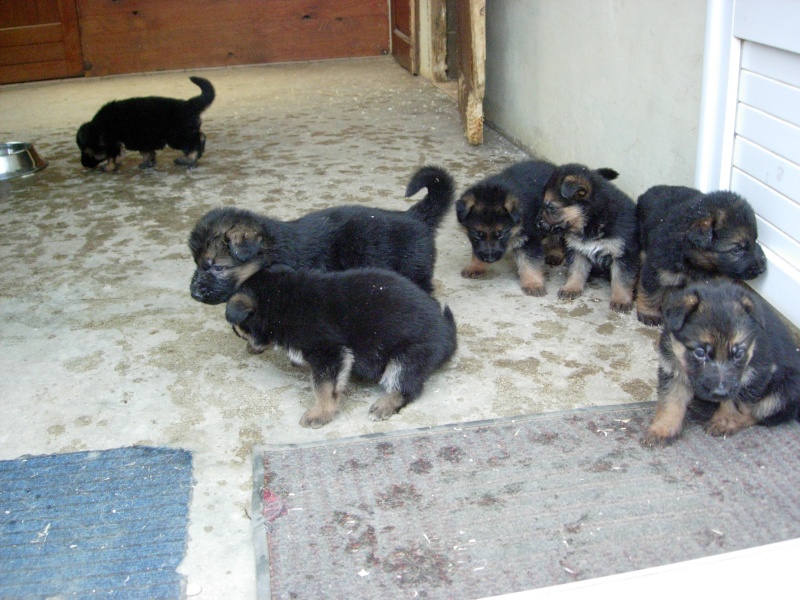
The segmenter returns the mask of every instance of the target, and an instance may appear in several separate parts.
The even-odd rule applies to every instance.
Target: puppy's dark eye
[[[210,270],[214,272],[220,272],[224,271],[226,267],[222,265],[216,264],[210,266]]]
[[[734,256],[738,257],[745,253],[746,250],[744,246],[740,245],[736,245],[727,251]]]
[[[551,215],[555,213],[556,211],[556,207],[551,203],[545,203],[544,208],[546,213],[550,214]]]
[[[740,346],[736,346],[732,349],[731,354],[732,358],[736,361],[741,361],[746,356],[746,351],[744,347]]]
[[[706,360],[708,356],[708,352],[704,349],[706,348],[698,347],[694,349],[693,354],[694,357],[699,360]]]

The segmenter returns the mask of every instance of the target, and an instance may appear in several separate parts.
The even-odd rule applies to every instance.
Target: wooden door
[[[459,69],[458,102],[466,137],[470,144],[481,144],[483,140],[483,101],[485,89],[485,56],[486,48],[485,37],[485,0],[464,0],[456,3],[457,8],[456,23]]]
[[[418,45],[416,40],[418,8],[417,0],[391,0],[391,30],[392,54],[398,63],[414,75],[418,74]]]
[[[0,83],[8,83],[57,78],[83,75],[83,68],[75,0],[0,0]]]

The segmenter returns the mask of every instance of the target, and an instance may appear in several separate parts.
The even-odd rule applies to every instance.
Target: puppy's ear
[[[610,168],[600,168],[595,171],[606,180],[609,181],[615,180],[619,176],[618,172]]]
[[[226,307],[225,315],[227,320],[232,326],[241,325],[256,309],[256,305],[254,299],[250,296],[244,293],[237,293],[228,300]]]
[[[713,216],[707,215],[693,221],[690,226],[688,232],[688,240],[694,245],[702,249],[707,250],[711,248],[713,240],[714,224]]]
[[[747,314],[758,324],[761,329],[765,329],[765,317],[764,310],[760,303],[758,303],[750,296],[745,293],[741,299],[740,303],[746,314]]]
[[[663,308],[664,328],[670,331],[677,331],[682,328],[686,320],[697,308],[702,300],[700,296],[695,289],[672,294],[668,299]]]
[[[504,203],[504,207],[515,225],[517,225],[521,222],[522,214],[521,202],[517,197],[511,194],[507,194]]]
[[[240,224],[235,225],[225,233],[225,239],[231,256],[236,260],[242,263],[250,261],[264,249],[263,239],[259,231],[255,228]]]
[[[591,191],[591,186],[588,180],[583,177],[571,175],[564,178],[560,190],[562,197],[569,200],[583,200],[589,198]]]
[[[476,205],[477,200],[474,194],[467,192],[456,202],[456,213],[458,222],[461,223],[467,218],[472,209]]]

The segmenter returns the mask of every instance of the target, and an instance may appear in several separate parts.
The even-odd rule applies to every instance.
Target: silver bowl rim
[[[12,150],[6,154],[0,154],[0,160],[8,156],[26,153],[30,155],[33,168],[27,171],[0,173],[0,181],[2,181],[18,177],[23,177],[34,174],[48,166],[48,162],[39,155],[32,142],[10,141],[5,142],[0,142],[0,148],[4,149],[8,148]],[[18,149],[13,148],[18,146]]]

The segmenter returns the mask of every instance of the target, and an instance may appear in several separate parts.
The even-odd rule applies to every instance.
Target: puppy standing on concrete
[[[446,307],[442,310],[436,300],[408,280],[391,271],[367,268],[328,273],[311,270],[295,270],[277,266],[261,270],[244,282],[226,306],[226,317],[238,335],[247,340],[252,351],[264,351],[272,342],[280,345],[310,365],[316,404],[302,416],[300,424],[305,427],[319,428],[329,422],[338,410],[342,394],[352,372],[366,379],[379,382],[388,393],[371,406],[369,413],[372,420],[387,419],[408,403],[420,396],[426,378],[453,354],[456,348],[456,326],[451,310]]]
[[[691,283],[721,276],[736,280],[751,280],[766,270],[766,256],[757,241],[757,226],[753,209],[745,199],[733,192],[721,191],[704,194],[695,189],[678,186],[654,186],[639,197],[637,208],[642,255],[642,266],[637,292],[637,318],[646,325],[658,325],[661,320],[661,306],[666,295]]]
[[[664,322],[659,345],[658,399],[655,417],[646,434],[645,443],[662,444],[675,438],[681,432],[687,408],[694,398],[719,405],[705,429],[712,435],[729,435],[755,424],[772,425],[797,417],[800,406],[800,349],[785,325],[765,302],[739,285],[726,280],[719,280],[709,283],[697,284],[671,294],[664,306]]]
[[[536,226],[536,219],[542,204],[542,196],[546,184],[555,168],[551,163],[540,161],[523,161],[510,166],[504,170],[473,185],[464,192],[456,204],[457,220],[466,233],[472,248],[472,259],[469,265],[462,270],[461,275],[467,278],[477,278],[484,275],[489,264],[499,261],[509,248],[513,250],[522,289],[528,295],[543,296],[546,292],[543,268],[545,261],[545,242],[548,248],[547,262],[558,265],[563,259],[559,236],[548,237]]]
[[[244,210],[230,207],[214,209],[199,220],[190,235],[189,244],[196,266],[189,289],[194,299],[207,304],[217,304],[227,301],[245,279],[263,267],[280,264],[295,268],[310,268],[326,271],[339,271],[361,267],[378,267],[392,270],[408,278],[429,293],[433,291],[432,277],[436,255],[435,239],[437,228],[453,202],[454,186],[452,178],[441,168],[428,166],[420,169],[413,175],[407,187],[406,196],[410,196],[427,187],[427,195],[406,211],[393,211],[356,205],[335,207],[311,213],[294,221],[282,222]]]
[[[548,182],[539,219],[540,228],[550,232],[563,232],[567,253],[568,275],[566,283],[558,292],[559,298],[574,299],[581,294],[593,268],[609,273],[611,284],[610,308],[616,312],[628,312],[632,309],[634,288],[639,266],[639,245],[635,204],[631,199],[608,181],[618,175],[611,169],[591,170],[584,165],[568,164],[557,168]]]
[[[184,156],[176,159],[174,163],[192,168],[204,152],[206,137],[201,130],[201,113],[208,108],[215,98],[215,90],[207,79],[191,76],[189,80],[201,88],[201,94],[188,100],[159,97],[141,97],[109,102],[100,109],[92,120],[82,125],[77,132],[77,144],[81,151],[81,164],[87,168],[94,168],[103,163],[102,170],[107,171],[116,170],[123,148],[140,152],[144,160],[138,167],[144,169],[154,167],[156,160],[156,151],[168,146],[183,152]]]

